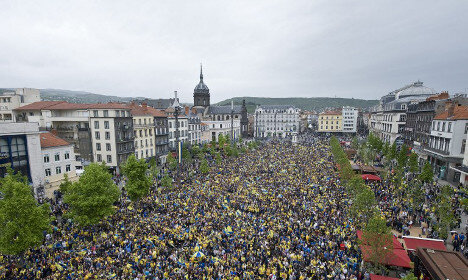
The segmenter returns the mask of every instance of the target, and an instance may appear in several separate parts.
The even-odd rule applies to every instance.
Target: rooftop
[[[459,105],[453,107],[453,111],[450,109],[443,112],[437,115],[434,119],[435,120],[468,120],[468,106],[463,106]]]
[[[45,148],[62,146],[66,146],[70,145],[70,143],[56,136],[49,132],[45,132],[40,134],[40,140],[41,148]]]

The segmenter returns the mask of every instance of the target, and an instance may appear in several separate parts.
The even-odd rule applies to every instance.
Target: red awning
[[[405,243],[407,250],[410,250],[415,251],[418,247],[432,249],[447,251],[447,249],[445,245],[443,240],[437,239],[422,238],[409,236],[404,236],[403,239]]]
[[[399,280],[399,278],[396,278],[384,276],[372,274],[370,274],[370,279],[373,280]]]
[[[394,249],[392,252],[387,255],[385,259],[381,260],[380,259],[378,263],[390,266],[394,266],[406,268],[411,268],[411,261],[405,250],[399,249]],[[361,248],[363,258],[365,261],[369,261],[369,253],[371,249],[369,246],[366,246],[362,245]]]
[[[381,178],[378,176],[371,174],[362,174],[361,177],[365,180],[377,181],[381,181]]]
[[[395,236],[392,237],[393,243],[393,249],[399,249],[404,250],[403,246],[401,244]],[[362,240],[363,232],[361,230],[357,230],[357,236],[359,240]]]

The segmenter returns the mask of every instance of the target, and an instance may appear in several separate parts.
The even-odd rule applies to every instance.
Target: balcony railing
[[[432,152],[438,154],[444,155],[445,156],[449,156],[450,154],[450,152],[446,151],[433,148],[429,147],[427,147],[423,148],[427,151]]]

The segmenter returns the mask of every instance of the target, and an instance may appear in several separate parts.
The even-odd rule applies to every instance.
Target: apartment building
[[[294,134],[298,133],[300,129],[300,120],[299,116],[300,110],[292,105],[263,105],[257,107],[255,111],[255,116],[254,123],[255,127],[254,131],[255,137],[277,137],[281,138],[290,137]]]
[[[49,132],[40,133],[41,154],[43,160],[44,179],[44,186],[45,196],[51,198],[54,196],[54,191],[58,190],[60,185],[64,179],[64,175],[67,174],[69,180],[73,182],[79,178],[76,174],[76,165],[77,163],[75,158],[73,145]]]
[[[28,105],[28,104],[40,101],[40,92],[38,89],[24,88],[19,88],[12,91],[7,91],[0,94],[0,122],[15,122],[16,120],[12,111],[22,106]]]
[[[320,113],[319,112],[318,123],[318,132],[331,133],[343,132],[343,115],[341,110],[330,110],[332,111],[327,111]]]
[[[155,142],[155,131],[154,118],[152,114],[148,111],[141,107],[132,107],[131,111],[133,119],[133,125],[135,138],[134,142],[135,152],[135,157],[138,159],[148,159],[153,157],[156,155]]]

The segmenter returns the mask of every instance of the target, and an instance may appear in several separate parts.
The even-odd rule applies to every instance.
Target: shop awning
[[[403,239],[407,250],[416,251],[418,247],[432,249],[447,251],[447,249],[445,245],[443,240],[437,239],[422,238],[410,236],[403,236]]]

